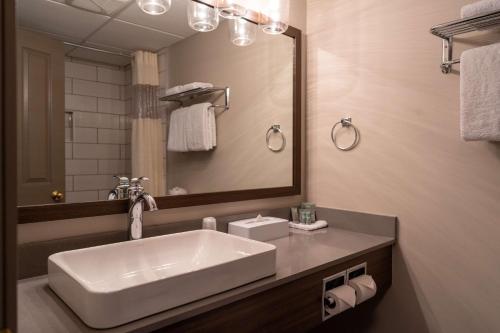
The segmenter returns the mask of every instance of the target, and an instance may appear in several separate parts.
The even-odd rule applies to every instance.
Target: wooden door
[[[0,5],[0,332],[16,332],[17,324],[17,258],[16,254],[17,244],[17,225],[16,150],[16,83],[16,55],[15,32],[15,0],[1,0]]]
[[[17,138],[18,142],[18,205],[27,205],[53,203],[52,192],[57,191],[64,192],[65,180],[64,111],[64,47],[62,43],[36,33],[19,29],[17,38],[18,102]]]

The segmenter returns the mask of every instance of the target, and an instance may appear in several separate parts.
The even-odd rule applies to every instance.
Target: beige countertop
[[[132,322],[115,328],[103,330],[97,330],[87,327],[48,287],[47,276],[43,276],[20,280],[18,286],[19,333],[30,333],[45,332],[58,333],[99,332],[112,333],[135,332],[148,332],[191,317],[236,301],[275,287],[348,260],[360,255],[394,244],[396,239],[392,237],[374,235],[330,227],[325,229],[312,232],[292,231],[288,237],[278,239],[268,242],[277,246],[277,270],[276,275],[197,301]]]

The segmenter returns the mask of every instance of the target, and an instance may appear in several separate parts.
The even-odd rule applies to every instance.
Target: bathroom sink
[[[276,246],[211,230],[196,230],[186,232],[58,253],[48,257],[48,278],[51,289],[89,326],[95,328],[110,328],[249,283],[274,274],[276,269]]]

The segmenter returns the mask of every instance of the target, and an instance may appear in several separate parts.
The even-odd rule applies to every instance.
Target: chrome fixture
[[[215,7],[219,13],[220,16],[227,19],[234,19],[246,16],[247,8],[243,5],[241,0],[215,0]]]
[[[113,178],[118,179],[118,183],[115,188],[108,193],[108,200],[116,200],[129,198],[128,197],[129,179],[126,177],[120,177],[115,175]]]
[[[280,127],[280,125],[272,125],[268,130],[266,134],[266,141],[268,149],[274,152],[280,152],[284,150],[286,146],[286,138]],[[273,133],[281,135],[282,143],[279,148],[274,148],[270,143],[270,138]]]
[[[352,118],[348,117],[350,118],[343,118],[338,122],[334,124],[331,130],[331,138],[335,146],[340,150],[344,151],[348,151],[354,149],[359,143],[360,137],[360,133],[357,127],[352,124]],[[344,147],[340,146],[337,141],[337,134],[339,134],[335,132],[335,130],[338,125],[341,125],[343,129],[344,128],[348,128],[352,127],[354,131],[355,135],[354,141],[351,145]]]
[[[443,74],[447,74],[451,72],[453,65],[460,63],[460,59],[453,59],[453,37],[462,34],[474,31],[490,29],[500,26],[500,11],[496,11],[485,15],[480,15],[468,18],[466,18],[438,25],[431,28],[431,33],[443,39],[443,52],[441,66],[440,66]]]
[[[128,236],[129,240],[136,240],[142,238],[143,220],[143,212],[145,208],[149,211],[154,211],[158,210],[155,200],[150,194],[144,192],[144,188],[141,183],[141,181],[148,181],[149,179],[145,177],[141,177],[137,178],[130,179],[130,185],[128,189],[129,204],[128,223]]]
[[[148,14],[153,15],[161,15],[165,13],[170,9],[171,5],[171,0],[136,0],[137,4],[141,10]]]
[[[161,97],[158,99],[161,101],[176,102],[183,106],[188,102],[194,99],[197,99],[203,96],[221,92],[224,94],[224,105],[213,104],[210,108],[217,109],[222,109],[222,111],[227,111],[230,107],[229,103],[230,91],[230,87],[213,87],[209,88],[199,88],[187,91],[172,95]]]

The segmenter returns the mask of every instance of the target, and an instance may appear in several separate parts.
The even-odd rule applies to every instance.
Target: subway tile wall
[[[130,177],[131,170],[130,151],[131,134],[129,113],[131,104],[130,90],[131,86],[131,76],[129,69],[98,64],[68,58],[65,62],[65,96],[66,126],[65,130],[66,140],[65,152],[66,164],[66,202],[78,202],[106,200],[109,190],[116,185],[112,175],[123,175]]]

